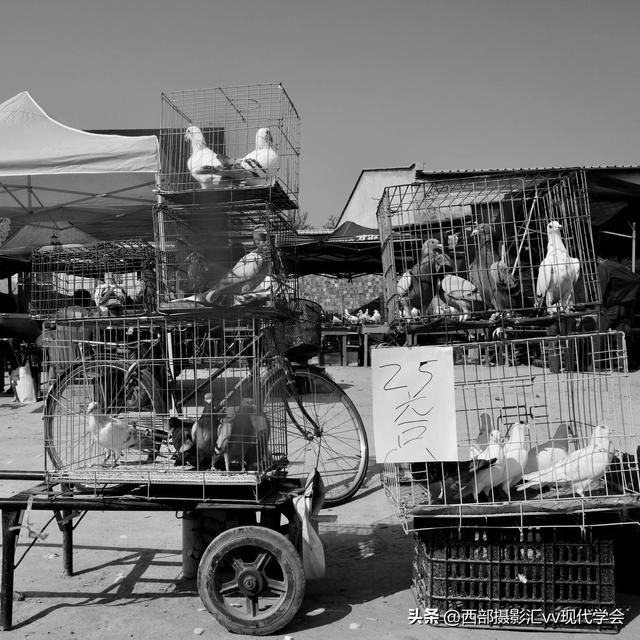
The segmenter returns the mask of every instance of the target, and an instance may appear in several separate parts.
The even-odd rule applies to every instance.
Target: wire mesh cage
[[[287,219],[268,204],[258,203],[253,209],[246,208],[240,211],[226,207],[218,208],[207,205],[157,206],[154,210],[154,223],[158,260],[157,265],[159,308],[162,313],[216,307],[245,307],[250,308],[273,307],[289,298],[296,285],[285,271],[279,256],[279,246],[286,236],[294,233]]]
[[[615,596],[613,539],[610,534],[593,528],[581,532],[577,529],[552,528],[499,529],[480,527],[423,531],[414,534],[415,546],[412,587],[417,604],[435,614],[434,623],[446,623],[442,616],[454,610],[459,616],[466,615],[462,626],[502,628],[614,630],[622,624],[624,616],[622,610],[616,608]]]
[[[51,476],[85,483],[116,482],[201,483],[210,484],[230,483],[255,484],[268,475],[280,473],[288,463],[282,371],[276,367],[269,321],[254,314],[226,314],[222,317],[93,319],[61,320],[48,327],[42,339],[50,382],[44,410],[45,446]]]
[[[378,210],[384,281],[383,288],[388,319],[404,318],[408,321],[439,321],[452,322],[474,320],[496,323],[548,313],[564,313],[599,304],[600,298],[585,178],[581,170],[530,175],[515,174],[481,177],[388,187],[385,191]]]
[[[63,245],[46,248],[33,252],[30,288],[30,312],[33,317],[42,319],[83,317],[89,314],[100,316],[129,316],[151,313],[155,310],[156,264],[155,248],[150,243],[140,240],[98,242],[91,246]]]
[[[630,391],[624,334],[620,332],[532,338],[437,348],[448,349],[459,356],[454,366],[455,386],[455,407],[458,460],[385,464],[382,475],[383,485],[406,530],[427,526],[419,519],[424,516],[462,517],[515,514],[520,518],[546,510],[559,513],[574,510],[581,513],[593,509],[615,509],[635,504],[640,496],[639,433],[631,412]]]
[[[190,191],[201,202],[206,195],[207,201],[217,198],[242,198],[241,191],[248,192],[278,204],[281,209],[294,209],[297,203],[300,144],[300,118],[285,89],[279,84],[257,84],[253,85],[180,91],[163,93],[160,136],[161,154],[159,186],[167,197],[176,197]]]

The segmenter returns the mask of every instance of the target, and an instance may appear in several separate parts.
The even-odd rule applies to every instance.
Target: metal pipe
[[[46,477],[46,471],[13,470],[0,470],[0,480],[27,480],[44,481]]]

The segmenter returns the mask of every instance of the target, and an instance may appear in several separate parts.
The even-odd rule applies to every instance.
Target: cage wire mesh
[[[439,461],[385,464],[382,474],[383,484],[394,508],[407,530],[421,527],[419,517],[457,515],[463,518],[510,513],[522,517],[546,509],[560,513],[564,510],[614,509],[637,502],[640,491],[640,471],[638,465],[639,432],[632,418],[625,340],[622,332],[497,341],[454,347],[462,353],[454,367],[456,423],[459,461]]]
[[[33,252],[30,288],[30,312],[33,317],[40,319],[69,318],[80,317],[89,314],[100,316],[132,316],[153,313],[156,304],[155,295],[156,278],[155,269],[156,257],[154,245],[145,241],[133,239],[129,240],[98,242],[91,246],[63,245],[46,248]]]
[[[227,313],[217,318],[93,318],[59,321],[44,334],[45,364],[52,380],[44,407],[45,443],[48,470],[51,477],[95,484],[107,482],[201,483],[208,484],[229,483],[256,484],[268,474],[278,473],[286,466],[287,448],[282,370],[276,368],[270,321],[255,314]]]
[[[387,187],[379,204],[378,214],[384,278],[383,287],[387,318],[418,322],[438,321],[453,324],[471,320],[498,323],[550,314],[564,313],[599,304],[600,299],[585,177],[581,170],[530,175],[514,174],[497,177],[480,177]]]
[[[162,94],[161,127],[160,131],[161,161],[159,176],[159,188],[168,196],[196,190],[203,193],[193,195],[200,198],[205,194],[210,199],[228,197],[242,198],[241,191],[253,192],[273,202],[278,201],[281,209],[296,208],[299,188],[300,118],[285,89],[279,84],[254,84],[254,85],[168,92]]]
[[[154,208],[154,224],[158,262],[157,268],[159,308],[161,312],[183,311],[209,307],[221,307],[274,308],[295,296],[296,281],[286,273],[280,258],[279,247],[294,232],[287,218],[268,203],[258,202],[251,208],[212,207],[208,205],[159,205]]]

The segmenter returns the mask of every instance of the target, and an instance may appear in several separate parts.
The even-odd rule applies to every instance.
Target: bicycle
[[[335,506],[351,499],[363,484],[368,468],[368,442],[363,422],[355,406],[343,389],[320,368],[306,363],[294,363],[273,349],[263,350],[257,343],[266,339],[263,333],[247,331],[220,338],[219,324],[203,320],[122,318],[69,321],[60,325],[75,333],[66,342],[76,350],[76,358],[63,357],[56,363],[61,370],[50,386],[45,401],[45,446],[48,457],[57,471],[85,466],[96,459],[96,443],[83,426],[87,406],[92,401],[98,402],[106,415],[119,417],[135,429],[137,441],[134,448],[147,454],[149,464],[175,453],[170,445],[171,434],[167,425],[168,417],[185,418],[185,407],[218,381],[223,381],[225,394],[218,400],[215,411],[218,415],[248,388],[246,395],[259,396],[262,410],[271,420],[271,434],[286,433],[286,443],[270,442],[270,458],[274,469],[286,465],[288,476],[305,478],[311,469],[318,468],[325,485],[325,506]],[[208,374],[187,389],[181,378],[191,369],[200,372],[208,368]],[[243,375],[232,384],[227,384],[228,372],[242,369]],[[221,343],[222,353],[215,353],[216,340]],[[287,451],[286,458],[278,452],[279,447]]]

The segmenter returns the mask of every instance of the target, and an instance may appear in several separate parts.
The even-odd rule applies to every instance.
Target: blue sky
[[[75,127],[89,129],[159,127],[161,91],[282,81],[302,116],[301,203],[316,227],[340,212],[362,168],[416,165],[430,169],[452,169],[571,165],[640,164],[640,47],[636,44],[640,27],[640,2],[632,0],[233,0],[3,0],[0,24],[1,102],[25,88],[55,118]]]

